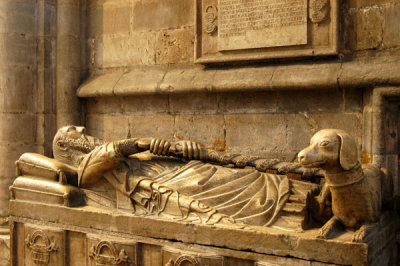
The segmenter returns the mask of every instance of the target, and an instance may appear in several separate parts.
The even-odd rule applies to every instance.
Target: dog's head
[[[301,165],[306,168],[320,168],[324,170],[331,171],[349,170],[356,166],[358,159],[358,151],[356,141],[348,134],[342,130],[334,129],[325,129],[318,132],[311,138],[310,145],[298,154],[298,159]]]

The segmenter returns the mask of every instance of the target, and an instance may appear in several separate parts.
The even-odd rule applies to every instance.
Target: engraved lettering
[[[276,46],[287,45],[306,44],[307,6],[307,0],[219,0],[219,31],[218,33],[220,50],[239,49]],[[279,40],[261,42],[267,37],[262,37],[262,34],[266,34],[273,33],[269,36],[280,36],[279,32],[282,30],[301,34],[301,38],[290,38]],[[250,40],[257,34],[261,34],[261,40]]]

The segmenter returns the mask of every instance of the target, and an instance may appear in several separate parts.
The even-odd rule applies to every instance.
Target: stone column
[[[80,119],[81,113],[79,100],[76,95],[76,91],[84,72],[81,67],[81,62],[86,59],[82,54],[81,36],[84,34],[84,26],[81,20],[85,5],[85,1],[71,0],[57,0],[57,49],[56,92],[57,128],[69,124],[80,124]]]
[[[38,147],[37,152],[51,157],[52,149],[52,140],[56,130],[56,94],[55,90],[56,76],[56,53],[57,23],[57,5],[55,0],[37,0],[38,6],[37,18],[38,24],[37,71],[37,82],[36,99],[37,124],[36,131]]]
[[[0,152],[1,156],[0,173],[0,224],[6,224],[8,213],[9,186],[15,178],[15,168],[14,163],[23,152],[32,151],[37,151],[36,138],[36,107],[35,98],[37,86],[37,1],[27,0],[0,0],[0,7],[0,124]]]

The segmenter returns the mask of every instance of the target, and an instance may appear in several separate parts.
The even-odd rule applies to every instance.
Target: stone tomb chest
[[[351,242],[352,232],[343,232],[332,239],[317,239],[318,228],[313,229],[308,220],[306,205],[309,196],[318,192],[318,186],[302,181],[290,180],[289,197],[273,222],[266,226],[253,225],[242,222],[231,223],[221,220],[200,222],[189,215],[180,219],[166,216],[161,211],[143,212],[137,204],[135,211],[126,207],[126,198],[118,192],[114,200],[100,195],[96,189],[79,189],[76,184],[73,168],[55,160],[36,154],[24,154],[17,163],[18,177],[10,188],[11,194],[10,202],[12,247],[12,265],[295,265],[385,265],[389,263],[395,248],[394,242],[395,226],[389,214],[382,215],[380,230],[374,233],[367,243]],[[162,203],[162,188],[152,190],[152,199]],[[308,195],[299,195],[307,190]]]

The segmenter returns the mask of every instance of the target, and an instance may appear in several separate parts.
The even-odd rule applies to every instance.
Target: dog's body
[[[323,238],[327,238],[330,233],[336,226],[339,221],[348,228],[357,229],[353,237],[353,241],[359,242],[364,240],[373,224],[378,222],[381,212],[383,197],[390,198],[392,185],[390,176],[376,165],[372,164],[361,165],[358,160],[357,145],[353,138],[342,130],[326,129],[318,132],[314,135],[309,146],[299,153],[299,160],[303,167],[319,167],[325,171],[325,184],[320,194],[317,199],[322,209],[325,201],[327,197],[331,196],[333,217],[321,228],[318,237]]]

